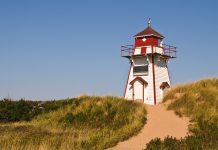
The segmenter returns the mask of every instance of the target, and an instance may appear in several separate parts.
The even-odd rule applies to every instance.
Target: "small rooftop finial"
[[[151,18],[149,18],[148,23],[148,27],[151,27]]]

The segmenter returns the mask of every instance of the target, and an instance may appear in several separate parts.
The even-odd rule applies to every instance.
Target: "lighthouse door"
[[[141,81],[136,81],[134,84],[134,100],[142,101],[143,99],[143,83],[139,82]]]

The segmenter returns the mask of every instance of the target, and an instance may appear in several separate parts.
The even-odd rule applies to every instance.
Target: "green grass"
[[[124,140],[137,133],[142,128],[146,121],[146,111],[144,105],[139,103],[135,103],[114,97],[89,97],[85,96],[83,97],[65,100],[66,105],[61,105],[61,107],[57,107],[53,110],[43,112],[36,115],[29,121],[22,121],[11,123],[0,123],[0,145],[1,149],[19,150],[28,149],[34,150],[38,149],[47,150],[54,150],[77,149],[75,150],[86,149],[92,150],[100,149],[104,149],[115,145],[120,141]]]
[[[214,149],[218,149],[218,90],[218,79],[214,78],[212,79],[208,79],[202,80],[192,83],[177,86],[169,91],[164,98],[164,102],[167,103],[169,110],[174,110],[175,113],[181,117],[186,116],[191,119],[191,123],[189,127],[190,133],[192,134],[182,139],[178,140],[174,138],[170,137],[165,138],[163,142],[158,138],[153,140],[147,144],[147,150],[165,149],[169,150],[192,149],[197,150]]]

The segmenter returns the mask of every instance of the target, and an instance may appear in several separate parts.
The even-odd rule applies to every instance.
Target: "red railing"
[[[121,56],[123,57],[127,57],[127,58],[131,57],[134,53],[134,47],[135,49],[134,45],[123,45],[125,46],[121,46]]]
[[[158,47],[163,49],[163,51],[162,55],[163,55],[167,57],[174,58],[176,58],[176,47],[164,44],[162,46],[158,46]],[[121,46],[121,56],[124,57],[130,58],[134,53],[135,45],[123,45],[125,46]],[[155,51],[154,51],[153,53],[159,53]]]
[[[164,44],[163,44],[162,48],[163,48],[164,55],[168,56],[172,58],[176,58],[176,47]]]

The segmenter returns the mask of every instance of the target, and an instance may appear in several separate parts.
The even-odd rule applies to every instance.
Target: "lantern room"
[[[151,29],[150,22],[149,20],[148,27],[134,36],[135,38],[135,47],[150,46],[148,45],[158,46],[162,46],[163,42],[163,40],[164,36],[159,33],[152,28]]]

